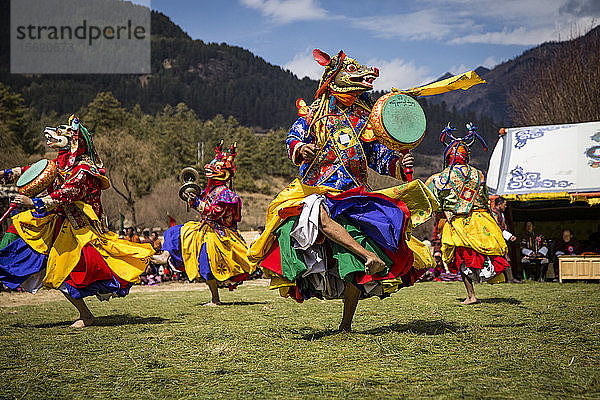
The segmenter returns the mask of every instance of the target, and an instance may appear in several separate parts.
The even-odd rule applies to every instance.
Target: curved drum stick
[[[17,204],[15,203],[11,203],[8,209],[0,219],[0,223],[1,223],[9,216],[11,212],[17,208]]]

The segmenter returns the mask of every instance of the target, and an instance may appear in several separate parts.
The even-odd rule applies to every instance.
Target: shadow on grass
[[[387,334],[391,332],[402,333],[410,333],[420,335],[441,335],[460,332],[465,330],[465,326],[450,322],[440,321],[420,320],[416,320],[405,324],[393,324],[370,329],[365,331],[352,331],[353,334],[371,335],[375,336]],[[343,334],[336,330],[326,329],[328,330],[316,331],[303,334],[296,339],[307,340],[317,340],[332,335]]]
[[[507,297],[509,298],[496,297],[494,298],[478,298],[478,303],[500,304],[504,304],[519,305],[522,303],[520,300],[513,298]],[[460,302],[464,300],[464,296],[460,298],[456,298],[456,300]]]
[[[119,315],[100,316],[95,318],[95,322],[94,326],[115,326],[130,325],[153,324],[178,323],[180,321],[173,321],[160,317],[142,317],[125,314],[117,314]],[[31,325],[19,323],[11,325],[14,327],[21,328],[50,328],[62,326],[70,326],[75,320],[71,320],[69,321],[64,321],[52,323],[48,323],[35,325]]]
[[[411,333],[419,335],[441,335],[449,333],[456,333],[464,330],[465,326],[450,322],[439,320],[435,321],[427,320],[415,320],[405,324],[393,324],[371,329],[361,332],[356,332],[361,334],[380,335],[392,332],[403,333]]]
[[[485,327],[500,328],[506,328],[523,327],[527,326],[530,324],[522,323],[518,323],[514,324],[491,324],[485,325]]]
[[[258,305],[262,305],[269,304],[269,302],[265,301],[232,301],[230,302],[221,302],[221,306],[239,306]],[[206,304],[206,302],[202,303],[195,304],[198,306],[202,306]]]

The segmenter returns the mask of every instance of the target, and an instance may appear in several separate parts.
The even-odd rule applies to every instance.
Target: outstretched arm
[[[391,176],[402,181],[408,181],[407,176],[405,173],[405,169],[410,169],[412,171],[414,164],[414,158],[411,153],[404,154],[391,150],[375,140],[364,144],[364,149],[367,155],[367,160],[369,167],[373,169],[380,174]]]
[[[42,197],[31,198],[21,195],[16,196],[15,203],[35,208],[38,213],[42,214],[47,212],[58,206],[80,200],[99,184],[98,179],[83,170],[80,170],[68,179],[56,190],[50,194]]]
[[[197,211],[201,214],[203,214],[205,209],[205,203],[198,198],[195,193],[191,192],[187,194],[188,198],[188,205]]]

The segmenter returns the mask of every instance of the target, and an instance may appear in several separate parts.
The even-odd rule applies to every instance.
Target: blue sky
[[[459,73],[482,65],[489,68],[519,55],[525,50],[547,41],[571,38],[573,31],[584,33],[600,22],[600,0],[417,0],[413,1],[395,0],[222,0],[218,1],[164,0],[152,0],[152,8],[167,15],[193,38],[243,47],[271,63],[289,69],[301,78],[307,76],[317,79],[323,69],[311,58],[314,47],[333,54],[341,49],[360,62],[378,67],[382,73],[375,83],[375,89],[408,88],[433,80],[446,72]]]

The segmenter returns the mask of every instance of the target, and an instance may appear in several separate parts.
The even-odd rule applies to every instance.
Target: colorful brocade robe
[[[202,200],[205,204],[203,211],[198,209],[200,202],[198,198],[192,207],[201,213],[203,222],[207,223],[216,229],[224,227],[235,230],[237,229],[237,224],[241,219],[241,198],[232,190],[223,184],[215,187],[208,187],[204,192],[202,196]]]
[[[490,203],[484,176],[482,172],[467,164],[457,164],[442,171],[432,176],[425,183],[437,199],[440,205],[440,212],[447,221],[443,226],[441,237],[442,244],[441,248],[442,258],[453,269],[458,270],[463,265],[467,271],[490,269],[486,272],[487,276],[481,275],[481,279],[490,282],[509,265],[504,256],[507,252],[507,246],[497,222],[491,215]],[[491,264],[486,264],[486,259],[490,260]],[[496,281],[504,279],[499,276]]]
[[[73,205],[73,201],[81,201],[90,205],[103,225],[104,230],[107,230],[106,222],[101,203],[101,190],[110,184],[103,171],[99,171],[97,167],[88,162],[85,155],[79,156],[75,165],[71,167],[67,167],[68,152],[61,152],[57,158],[53,160],[59,169],[59,177],[48,187],[46,196],[32,198],[36,212],[36,216],[41,217],[51,212],[67,217],[74,226],[78,227],[85,223],[85,219],[79,209]],[[30,168],[26,166],[4,170],[4,180],[6,184],[15,184],[20,176]]]
[[[97,294],[102,300],[107,296],[125,296],[146,268],[154,251],[151,246],[138,244],[118,239],[118,235],[107,230],[106,220],[102,217],[101,190],[107,187],[109,181],[99,169],[87,162],[84,154],[78,158],[75,165],[68,166],[65,161],[69,153],[62,152],[54,161],[59,168],[59,176],[47,189],[48,194],[32,198],[34,208],[13,216],[12,223],[0,244],[0,280],[11,289],[21,288],[34,293],[42,286],[58,289],[76,299]],[[18,167],[11,170],[5,170],[5,181],[13,182],[29,167]]]
[[[164,234],[163,250],[168,251],[171,257],[171,263],[181,270],[182,266],[191,282],[197,279],[210,280],[215,279],[221,282],[225,282],[232,289],[245,280],[256,270],[256,265],[248,261],[246,243],[237,230],[237,224],[241,218],[241,198],[222,182],[209,181],[209,186],[191,206],[201,214],[201,221],[189,221],[182,225],[177,225],[170,228]],[[204,208],[200,208],[200,197],[204,203]]]
[[[319,149],[316,156],[312,162],[303,162],[299,150],[302,144],[316,144],[316,139],[309,129],[309,117],[300,117],[292,126],[286,141],[289,157],[299,167],[302,183],[311,186],[323,185],[335,189],[344,191],[359,186],[364,186],[371,191],[367,181],[368,166],[380,174],[396,176],[396,165],[401,158],[397,153],[389,149],[377,141],[370,127],[369,118],[370,112],[356,105],[343,109],[334,104],[325,124],[325,143],[319,144]]]
[[[490,203],[484,176],[482,172],[475,168],[469,165],[454,165],[451,170],[449,167],[438,173],[432,176],[426,181],[426,185],[438,200],[440,204],[440,211],[444,213],[445,217],[449,220],[456,215],[465,215],[475,210],[484,210],[490,212]]]

